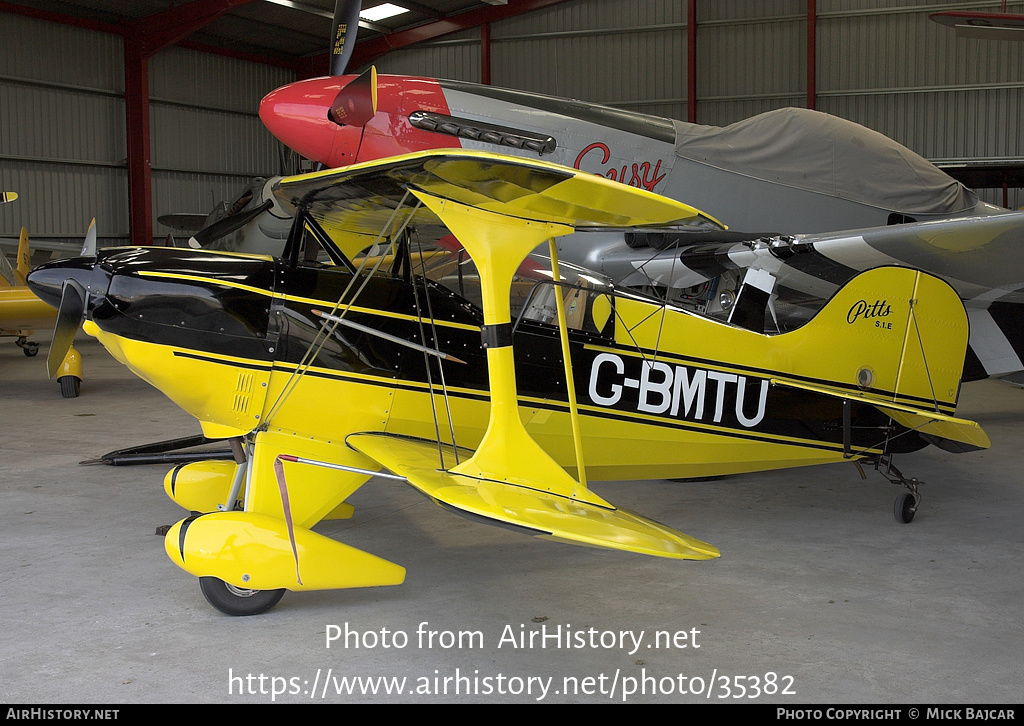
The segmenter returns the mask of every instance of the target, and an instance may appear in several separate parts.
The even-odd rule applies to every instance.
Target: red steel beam
[[[817,12],[816,0],[807,0],[807,13],[806,22],[807,26],[806,87],[806,107],[812,110],[816,109],[816,66]]]
[[[697,41],[697,23],[696,0],[688,0],[687,15],[687,118],[690,123],[697,123],[697,79],[696,75],[697,59],[696,45]]]
[[[145,52],[144,38],[127,35],[124,39],[126,130],[129,209],[129,225],[130,245],[150,245],[153,241],[152,185],[151,178],[148,57]]]
[[[484,85],[491,85],[491,44],[490,23],[485,23],[480,26],[481,30],[481,83]]]

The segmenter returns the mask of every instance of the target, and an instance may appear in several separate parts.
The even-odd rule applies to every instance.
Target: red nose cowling
[[[417,151],[436,148],[457,148],[461,146],[458,138],[412,127],[408,115],[417,110],[451,115],[441,86],[435,80],[400,76],[378,76],[377,113],[363,126],[338,124],[328,118],[328,111],[343,86],[356,78],[349,76],[306,79],[278,88],[264,98],[260,106],[260,118],[274,136],[302,156],[331,168]]]

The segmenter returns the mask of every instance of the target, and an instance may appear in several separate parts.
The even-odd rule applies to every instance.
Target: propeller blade
[[[232,216],[240,212],[252,201],[253,195],[253,190],[249,187],[239,196],[227,211],[227,216]]]
[[[361,0],[337,0],[333,19],[332,34],[332,44],[330,70],[331,76],[339,76],[344,74],[356,42],[361,4]]]
[[[5,203],[14,201],[18,198],[18,194],[15,192],[0,192],[0,203]]]
[[[82,285],[72,278],[67,278],[64,283],[54,332],[47,359],[48,378],[53,379],[60,368],[71,346],[85,315],[87,293]]]
[[[217,240],[239,229],[272,207],[274,201],[268,200],[261,205],[246,212],[226,217],[199,231],[189,239],[189,246],[195,248],[204,247]]]
[[[93,217],[89,226],[80,255],[82,257],[95,257],[97,253],[97,242],[96,221]]]
[[[354,126],[363,126],[371,120],[377,111],[377,79],[375,67],[369,69],[341,89],[337,95],[328,113],[328,118],[336,124]]]

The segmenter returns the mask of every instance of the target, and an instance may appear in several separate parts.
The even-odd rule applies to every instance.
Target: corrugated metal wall
[[[176,212],[209,212],[215,204],[236,199],[253,177],[277,175],[281,172],[279,147],[258,118],[259,101],[271,90],[295,79],[292,73],[277,68],[179,48],[170,48],[156,55],[149,63],[152,179],[154,204],[154,234],[160,237],[172,231],[157,220],[160,215]]]
[[[927,19],[931,11],[969,8],[998,12],[1000,2],[961,1],[817,0],[817,108],[870,126],[935,161],[1024,157],[1020,131],[1024,114],[1024,43],[960,39],[952,31]],[[14,238],[23,223],[38,240],[77,239],[96,215],[103,238],[128,238],[122,39],[111,35],[2,14],[5,41],[0,48],[0,187],[21,193],[20,201],[0,208],[0,238]],[[667,117],[687,119],[687,3],[683,0],[574,0],[492,25],[492,82],[497,85],[592,101]],[[280,69],[173,47],[150,60],[154,230],[158,238],[169,232],[155,218],[174,211],[207,212],[216,202],[236,196],[250,177],[279,172],[278,148],[255,115],[261,96],[292,78]],[[806,0],[699,0],[697,7],[697,121],[719,126],[782,106],[806,104]],[[378,72],[417,74],[479,82],[481,74],[480,32],[472,30],[386,56],[377,63]],[[1010,206],[1024,206],[1024,191],[1011,191]],[[1000,204],[1003,192],[992,189],[981,196]],[[1008,10],[1024,14],[1024,2],[1012,2]]]
[[[44,241],[82,238],[93,215],[104,221],[106,234],[127,235],[127,187],[124,160],[126,156],[123,56],[120,37],[3,14],[4,41],[0,46],[0,186],[7,191],[15,191],[21,196],[17,202],[0,206],[0,235],[16,239],[21,226],[27,227],[33,239]]]
[[[26,226],[37,246],[78,245],[91,219],[95,216],[102,244],[124,243],[129,233],[126,156],[123,48],[121,37],[2,13],[4,43],[0,45],[0,189],[19,192],[19,201],[0,207],[0,240],[16,241],[20,226]],[[172,230],[158,223],[157,216],[173,212],[209,212],[215,203],[234,199],[253,177],[280,173],[279,145],[258,120],[258,104],[263,95],[295,77],[279,68],[173,47],[154,56],[149,63],[152,188],[155,238],[160,239]]]

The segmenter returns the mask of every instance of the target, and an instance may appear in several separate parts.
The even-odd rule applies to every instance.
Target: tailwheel
[[[234,616],[244,616],[257,615],[268,611],[278,603],[284,594],[285,589],[267,590],[253,590],[236,587],[217,578],[209,576],[199,578],[201,591],[206,599],[213,607],[226,614]]]
[[[28,341],[26,337],[19,337],[16,342],[16,345],[22,349],[23,354],[27,357],[33,357],[37,355],[39,350],[39,342]]]
[[[894,504],[894,514],[896,521],[902,524],[909,524],[913,519],[917,510],[917,497],[911,492],[905,492],[897,497]]]
[[[60,376],[58,380],[60,384],[62,397],[67,398],[75,398],[79,396],[81,383],[81,379],[72,375]]]
[[[913,521],[915,515],[921,500],[921,496],[919,492],[919,487],[923,482],[915,478],[909,478],[903,475],[892,463],[890,456],[885,456],[875,460],[875,467],[882,475],[892,483],[905,487],[907,491],[899,495],[894,503],[893,511],[896,521],[902,524],[908,524]]]

